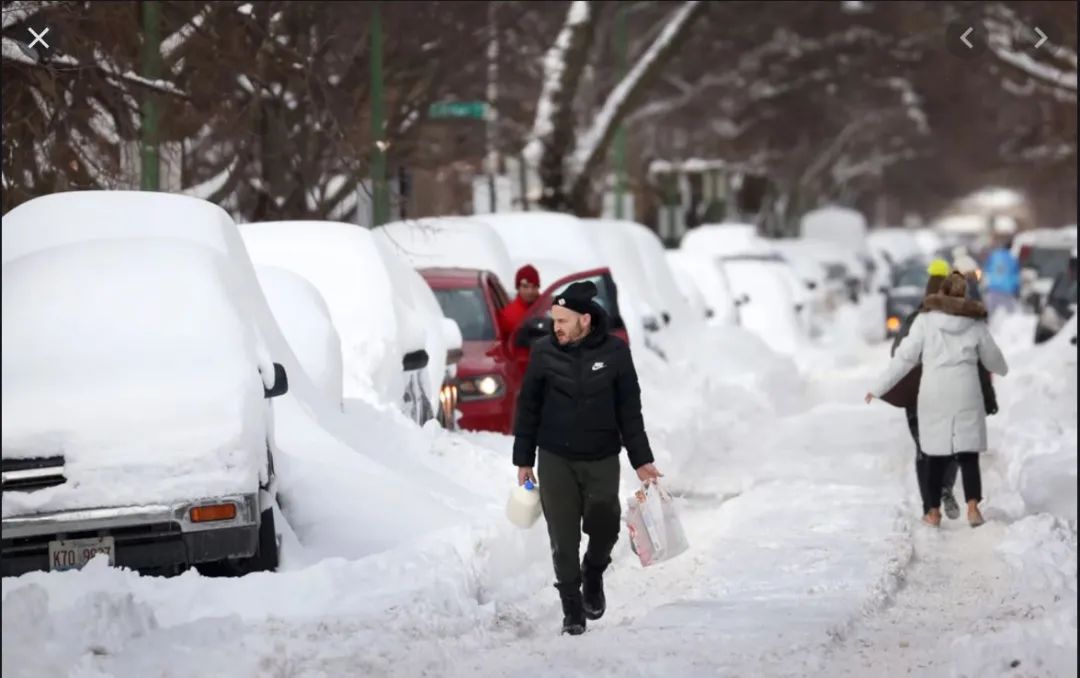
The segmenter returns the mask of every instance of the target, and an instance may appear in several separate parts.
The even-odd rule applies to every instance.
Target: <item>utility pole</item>
[[[384,135],[384,118],[382,53],[381,2],[373,2],[370,32],[371,55],[370,62],[371,92],[371,112],[373,148],[371,168],[372,198],[372,226],[379,226],[389,221],[389,211],[388,188],[386,182],[386,149],[388,145]]]
[[[141,171],[140,184],[142,190],[157,191],[160,185],[159,141],[159,113],[155,94],[148,89],[143,95],[141,106]],[[160,3],[156,0],[148,0],[141,3],[143,40],[141,58],[142,76],[151,80],[159,79],[161,72],[160,43]]]
[[[488,4],[488,19],[490,33],[487,52],[488,63],[487,68],[487,76],[488,80],[486,94],[487,102],[486,121],[487,169],[488,177],[490,213],[495,213],[497,209],[496,188],[496,178],[499,167],[499,160],[497,146],[497,112],[496,105],[498,90],[498,57],[499,53],[498,32],[496,21],[496,2],[492,0]]]
[[[621,122],[616,131],[614,142],[615,162],[615,219],[625,219],[624,208],[624,197],[626,189],[625,157],[626,153],[625,143],[626,143],[625,127]],[[619,78],[625,77],[627,64],[627,31],[626,22],[627,4],[621,4],[616,11],[615,25],[615,35]]]

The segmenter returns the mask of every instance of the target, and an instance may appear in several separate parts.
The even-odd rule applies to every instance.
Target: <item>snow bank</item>
[[[1077,372],[1077,347],[1069,342],[1076,330],[1076,316],[1050,341],[1038,346],[1032,346],[1032,334],[1027,335],[1027,349],[1021,349],[1022,340],[1018,338],[1013,342],[999,340],[1010,364],[1010,374],[1004,378],[994,378],[1002,414],[988,418],[993,466],[1005,479],[1007,490],[1003,497],[991,498],[991,505],[1013,518],[1031,514],[1048,513],[1075,525],[1077,500]]]
[[[341,401],[343,381],[341,345],[339,336],[332,322],[329,310],[318,289],[301,276],[282,268],[258,266],[256,271],[261,288],[278,324],[290,346],[307,375],[329,402]]]
[[[259,369],[272,375],[268,354],[238,304],[237,285],[226,259],[210,248],[184,242],[143,239],[63,245],[21,257],[3,265],[3,457],[65,456],[66,484],[31,493],[4,493],[2,514],[178,500],[255,490],[264,460],[267,423]]]

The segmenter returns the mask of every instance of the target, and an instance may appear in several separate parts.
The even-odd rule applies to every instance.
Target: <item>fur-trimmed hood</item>
[[[933,294],[925,297],[922,306],[927,311],[939,311],[948,315],[983,320],[987,319],[987,311],[983,303],[972,299],[948,296],[941,294]]]

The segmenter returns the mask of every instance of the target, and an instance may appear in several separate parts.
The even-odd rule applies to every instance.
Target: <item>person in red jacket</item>
[[[504,334],[510,336],[517,330],[540,295],[540,283],[538,271],[531,265],[526,264],[519,269],[515,276],[515,283],[517,291],[516,298],[499,312],[499,324]]]

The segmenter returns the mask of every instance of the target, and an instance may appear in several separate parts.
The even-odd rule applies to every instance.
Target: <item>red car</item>
[[[515,355],[514,347],[528,344],[551,331],[550,310],[554,297],[575,281],[592,280],[599,290],[597,300],[611,316],[611,333],[627,341],[626,329],[618,308],[616,287],[609,269],[603,268],[577,273],[558,280],[543,292],[514,336],[506,335],[499,326],[498,313],[511,299],[493,272],[475,269],[449,268],[427,268],[419,271],[434,292],[445,315],[458,323],[463,337],[462,356],[457,365],[458,405],[461,414],[460,425],[463,429],[511,433],[517,396],[528,360]]]

